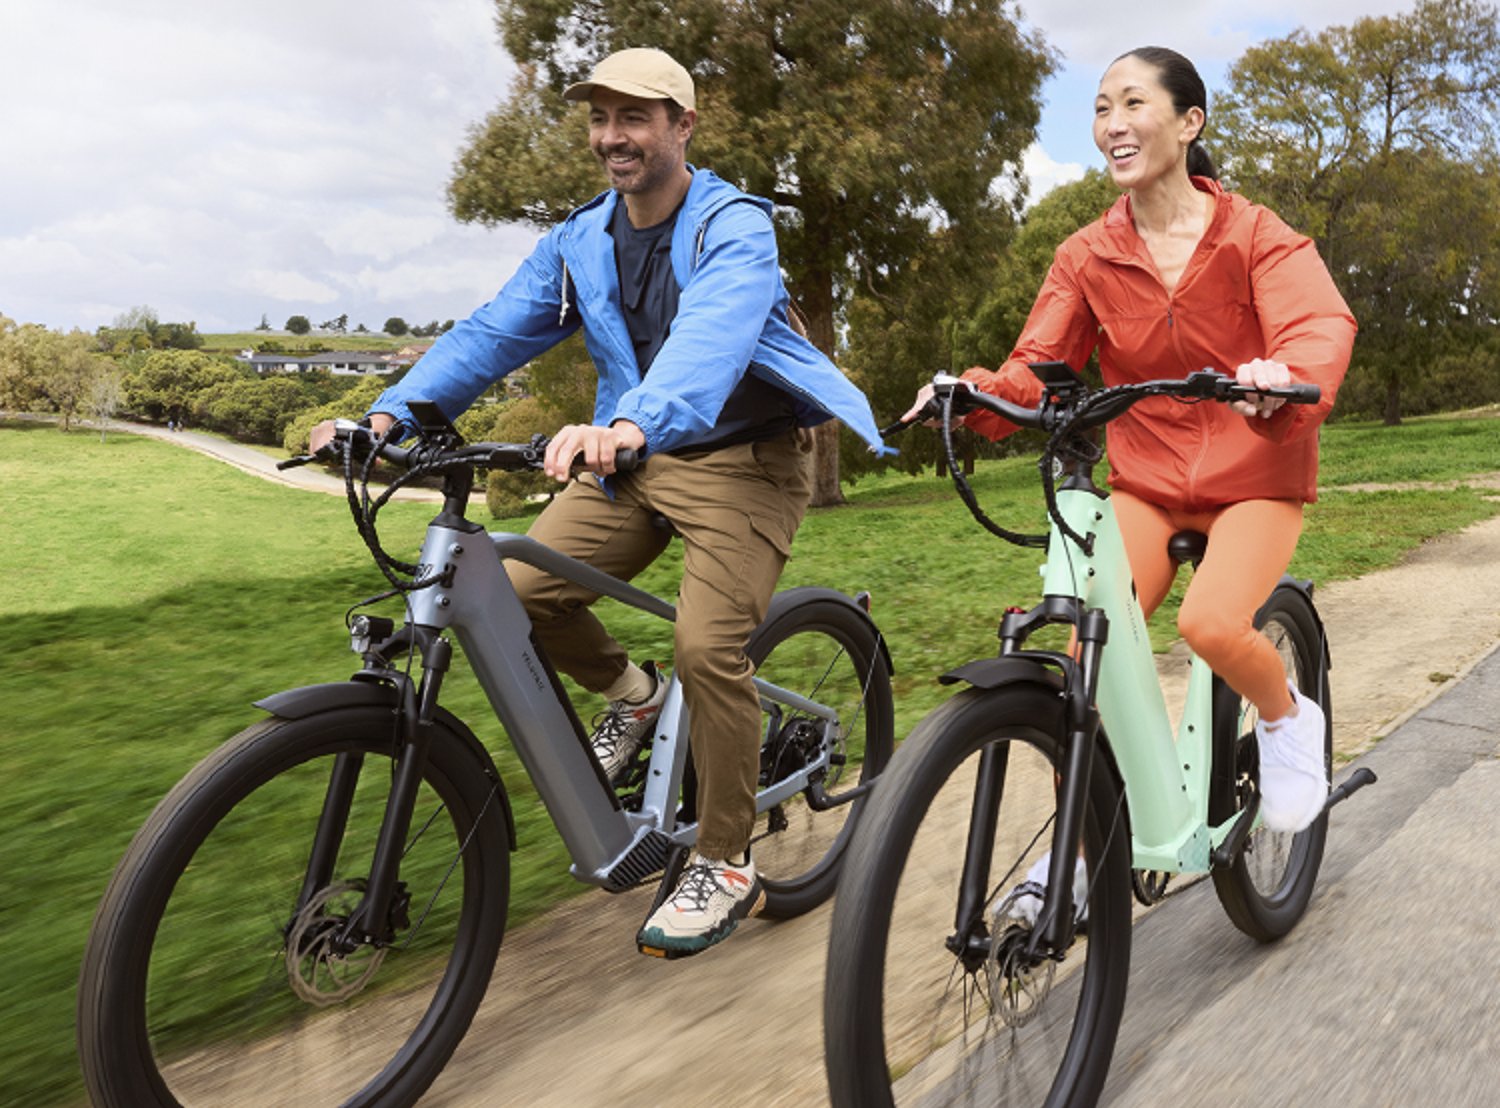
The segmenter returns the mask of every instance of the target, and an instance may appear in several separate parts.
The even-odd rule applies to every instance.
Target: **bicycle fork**
[[[407,894],[398,876],[432,737],[431,725],[442,681],[451,663],[452,647],[446,639],[408,628],[378,648],[382,656],[403,648],[413,638],[419,639],[424,674],[415,696],[406,682],[399,683],[395,769],[362,897],[340,928],[339,945],[348,951],[366,943],[387,944],[406,923]],[[293,917],[294,921],[318,892],[331,884],[364,758],[355,752],[336,755],[314,837],[305,876]]]
[[[1065,696],[1065,741],[1059,777],[1045,905],[1030,938],[1025,954],[1036,963],[1048,957],[1059,959],[1071,943],[1075,929],[1073,903],[1074,862],[1081,850],[1089,784],[1100,719],[1095,703],[1100,659],[1108,634],[1108,617],[1099,609],[1086,610],[1074,623],[1077,630],[1076,658],[1056,658],[1069,674]],[[972,931],[974,921],[981,918],[989,895],[988,879],[1008,767],[1008,745],[992,744],[980,752],[953,933],[948,946],[963,959],[982,959],[985,945]]]
[[[1083,842],[1083,828],[1100,718],[1095,702],[1101,656],[1108,636],[1108,618],[1101,609],[1087,609],[1077,623],[1077,665],[1065,691],[1065,717],[1067,732],[1047,885],[1047,895],[1028,947],[1028,954],[1036,956],[1045,949],[1058,959],[1072,941],[1076,927],[1073,894],[1074,873]]]

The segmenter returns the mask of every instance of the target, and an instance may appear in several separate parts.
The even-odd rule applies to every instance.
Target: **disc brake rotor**
[[[984,964],[992,1011],[1001,1022],[1012,1029],[1022,1027],[1040,1011],[1051,990],[1056,970],[1056,962],[1046,957],[1037,962],[1025,953],[1032,931],[1030,924],[1004,914],[1007,904],[1002,903],[990,921],[993,936]]]
[[[363,897],[364,882],[332,884],[315,894],[293,920],[287,934],[286,965],[289,984],[295,994],[305,1002],[318,1007],[330,1006],[346,1000],[361,991],[369,982],[385,957],[386,947],[365,943],[347,951],[340,937],[344,925]]]

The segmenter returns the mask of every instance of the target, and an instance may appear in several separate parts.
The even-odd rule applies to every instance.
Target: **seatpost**
[[[1066,694],[1067,739],[1063,783],[1058,800],[1058,816],[1054,833],[1046,902],[1047,908],[1035,931],[1055,953],[1066,949],[1074,930],[1073,879],[1081,844],[1099,716],[1095,702],[1100,660],[1108,635],[1108,618],[1101,609],[1088,609],[1077,623],[1078,677]]]

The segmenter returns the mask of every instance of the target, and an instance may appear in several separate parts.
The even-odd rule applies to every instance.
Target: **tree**
[[[298,381],[284,375],[272,375],[265,378],[235,377],[222,380],[196,393],[192,399],[191,409],[196,420],[202,425],[225,433],[237,439],[263,443],[276,443],[292,419],[309,405]]]
[[[527,442],[534,434],[550,434],[565,423],[572,422],[537,396],[527,396],[508,402],[500,408],[485,436],[489,440],[507,442]],[[486,502],[493,517],[500,518],[518,516],[529,510],[529,497],[553,490],[557,482],[540,472],[511,472],[493,469],[488,475],[486,487]]]
[[[320,324],[320,329],[342,334],[347,331],[348,318],[348,313],[343,313],[336,317]]]
[[[51,331],[37,324],[18,325],[0,315],[0,407],[22,410],[52,410],[62,415],[61,430],[68,431],[74,418],[85,409],[96,377],[114,367],[111,360],[98,353],[96,337],[77,330],[65,334]]]
[[[62,416],[61,430],[70,431],[72,421],[86,405],[97,377],[112,367],[110,360],[97,352],[94,338],[84,332],[75,330],[66,334],[47,332],[38,369],[40,391],[51,407]]]
[[[1454,323],[1483,324],[1475,309],[1483,298],[1475,280],[1490,264],[1481,256],[1495,244],[1493,206],[1474,223],[1486,202],[1484,174],[1500,140],[1500,32],[1495,6],[1473,0],[1425,0],[1406,16],[1366,18],[1310,36],[1305,30],[1251,49],[1230,70],[1230,90],[1217,107],[1212,134],[1221,135],[1226,174],[1246,194],[1275,208],[1288,222],[1316,238],[1321,253],[1361,323],[1355,358],[1357,372],[1376,372],[1385,388],[1384,419],[1399,423],[1402,390],[1421,369],[1423,352]],[[1426,213],[1419,222],[1411,218],[1414,203]]]
[[[47,330],[36,324],[20,324],[0,314],[0,409],[29,412],[41,397],[38,367]]]
[[[157,422],[181,418],[190,408],[197,395],[216,384],[238,378],[243,375],[218,357],[199,351],[152,351],[127,371],[124,382],[125,399],[131,410]]]
[[[159,349],[198,349],[204,345],[205,339],[197,331],[195,322],[179,323],[160,321],[155,310],[147,306],[139,306],[117,316],[109,327],[100,327],[96,333],[97,346],[102,350],[121,355],[140,350]]]
[[[267,315],[263,313],[259,323],[255,329],[257,331],[270,331],[271,329]]]
[[[877,411],[885,418],[905,411],[918,388],[939,371],[958,372],[977,364],[993,368],[1007,358],[1029,313],[1057,246],[1078,228],[1098,218],[1119,194],[1106,172],[1091,169],[1082,180],[1056,187],[1029,209],[1005,251],[960,266],[946,232],[932,236],[927,248],[881,296],[861,289],[849,307],[849,339],[846,363],[868,386]],[[925,428],[913,428],[903,434],[897,465],[911,473],[942,460],[939,435]],[[988,443],[964,434],[960,440],[965,461],[998,452]],[[857,471],[859,456],[845,451],[845,467]]]
[[[123,398],[122,371],[112,359],[102,359],[99,368],[91,382],[88,397],[88,411],[98,423],[101,442],[105,441],[108,422],[116,413]]]
[[[404,319],[397,317],[390,317],[385,322],[382,329],[388,336],[397,337],[404,335],[408,332],[408,326]]]
[[[282,444],[289,454],[300,454],[306,449],[310,432],[315,425],[327,419],[352,418],[366,411],[390,383],[390,378],[383,379],[371,377],[358,380],[351,388],[320,406],[301,410],[286,424],[282,432]]]
[[[1040,86],[1054,62],[1039,36],[1020,31],[1010,11],[976,0],[850,0],[838,5],[803,0],[683,0],[670,6],[639,0],[608,5],[540,0],[496,0],[504,45],[522,67],[508,99],[473,133],[450,185],[450,202],[457,218],[490,223],[523,220],[546,226],[598,191],[602,183],[584,142],[585,119],[561,100],[561,90],[613,49],[642,42],[658,43],[694,71],[700,115],[692,156],[746,189],[775,201],[782,259],[790,290],[807,314],[813,344],[834,357],[842,311],[856,286],[884,291],[920,253],[935,228],[948,231],[950,250],[982,256],[996,248],[1013,216],[1007,194],[1021,194],[1020,155],[1036,133]],[[814,504],[839,501],[836,431],[828,424],[820,432]]]
[[[368,332],[366,325],[361,322],[356,325],[354,332],[358,334],[367,334]]]
[[[307,317],[302,315],[292,315],[286,322],[284,329],[292,334],[299,335],[303,335],[308,334],[311,330],[311,324]]]

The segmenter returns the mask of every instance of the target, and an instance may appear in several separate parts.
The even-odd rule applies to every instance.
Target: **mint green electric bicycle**
[[[953,478],[976,519],[1008,542],[1047,548],[1042,602],[1030,610],[1010,609],[999,624],[1000,653],[953,669],[942,681],[968,686],[926,717],[895,753],[854,835],[836,896],[825,992],[826,1062],[833,1106],[857,1108],[902,1104],[1091,1105],[1104,1087],[1124,1004],[1131,946],[1131,896],[1150,902],[1170,875],[1207,872],[1234,926],[1261,942],[1287,934],[1306,910],[1322,859],[1329,808],[1375,777],[1362,769],[1331,794],[1320,817],[1299,834],[1273,833],[1259,823],[1258,762],[1251,707],[1195,659],[1175,740],[1109,496],[1094,482],[1095,430],[1149,396],[1188,402],[1229,402],[1251,392],[1216,372],[1093,390],[1064,365],[1033,366],[1046,388],[1041,405],[1029,410],[974,391],[946,375],[934,381]],[[982,513],[952,456],[953,415],[976,407],[1051,433],[1041,464],[1052,533],[1029,537],[1004,530]],[[1284,577],[1257,614],[1257,625],[1282,654],[1290,679],[1330,717],[1327,645],[1308,582]],[[1027,648],[1028,638],[1048,625],[1065,625],[1076,646],[1054,651]],[[1179,533],[1169,547],[1175,560],[1197,563],[1207,542],[1201,533]],[[1268,393],[1302,404],[1318,400],[1316,386],[1297,385]],[[1325,765],[1331,765],[1331,728],[1325,735]],[[1028,894],[1032,911],[1016,910]]]

